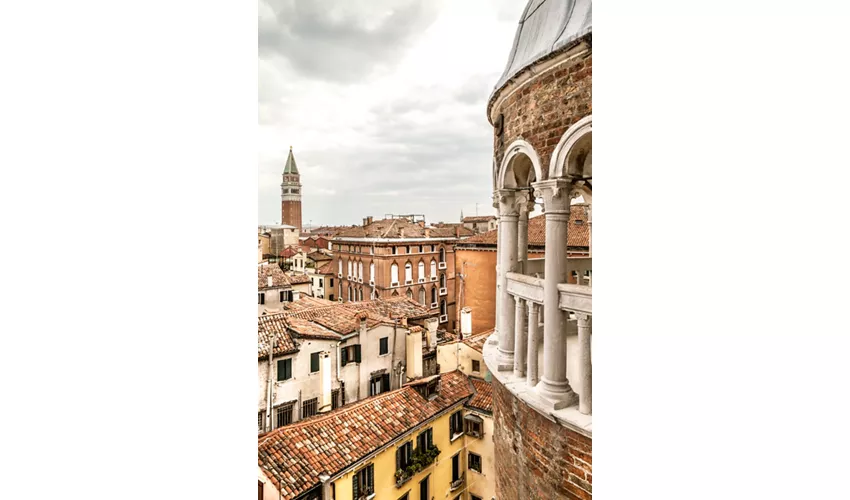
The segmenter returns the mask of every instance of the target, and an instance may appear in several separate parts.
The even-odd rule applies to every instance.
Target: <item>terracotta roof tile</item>
[[[331,275],[334,274],[333,269],[333,261],[331,260],[322,265],[317,270],[317,274],[327,275]]]
[[[412,387],[408,386],[343,406],[326,414],[322,414],[285,426],[258,437],[258,464],[285,499],[290,499],[306,491],[320,482],[319,475],[323,473],[336,474],[396,439],[400,435],[416,428],[421,423],[473,395],[472,385],[462,373],[456,371],[441,375],[439,395],[431,401],[426,400]]]
[[[341,239],[352,238],[426,238],[426,228],[419,224],[402,218],[386,219],[375,221],[365,226],[355,226],[337,234],[336,237]],[[435,227],[427,228],[430,238],[449,238],[458,236],[454,227]],[[472,236],[473,231],[463,227],[459,227],[459,237]]]
[[[586,214],[584,210],[585,204],[576,204],[571,206],[571,218],[568,230],[568,247],[589,247],[590,233]],[[540,215],[529,219],[528,228],[528,246],[545,247],[545,215]],[[488,245],[496,246],[498,239],[498,228],[490,231],[476,235],[461,241],[458,245],[474,244],[487,246]]]
[[[488,216],[472,216],[464,217],[463,220],[464,223],[487,222],[491,220],[495,220],[497,218],[492,215]]]
[[[303,274],[288,274],[287,276],[289,280],[290,284],[301,284],[310,283],[311,279],[309,275]]]
[[[470,377],[469,380],[474,389],[475,393],[471,399],[465,405],[471,407],[487,412],[492,413],[493,409],[493,392],[491,384],[481,379]]]
[[[479,352],[483,352],[483,346],[487,339],[494,331],[494,329],[490,329],[490,330],[465,338],[462,342],[468,346],[478,351]]]
[[[268,277],[272,277],[272,287],[285,287],[290,285],[290,279],[278,265],[265,263],[258,265],[258,289],[262,290],[270,288],[268,282]]]
[[[258,316],[258,358],[263,358],[267,357],[270,343],[272,338],[276,338],[277,341],[274,347],[274,355],[282,355],[297,352],[298,348],[297,344],[287,329],[288,323],[282,314]]]

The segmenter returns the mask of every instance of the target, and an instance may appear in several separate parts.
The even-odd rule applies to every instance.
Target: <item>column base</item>
[[[514,367],[514,353],[504,351],[499,347],[497,361],[498,361],[497,370],[500,371],[513,371]]]
[[[553,410],[558,410],[578,404],[578,396],[571,388],[568,381],[560,382],[554,382],[547,380],[545,376],[540,379],[535,389],[539,397],[544,401],[551,406]]]

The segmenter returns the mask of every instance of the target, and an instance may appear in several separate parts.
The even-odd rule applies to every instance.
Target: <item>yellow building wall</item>
[[[495,497],[495,487],[496,481],[495,474],[493,436],[494,426],[492,416],[471,410],[466,410],[467,413],[471,413],[482,418],[483,422],[483,438],[464,436],[466,443],[466,453],[472,452],[480,456],[482,464],[481,473],[467,469],[465,487],[467,492],[462,499],[467,500],[470,494],[474,494],[484,500],[489,500]],[[451,500],[455,496],[450,496]]]
[[[464,436],[450,443],[449,428],[450,415],[459,410],[465,415],[467,410],[459,403],[453,409],[436,419],[420,426],[407,434],[395,444],[382,451],[371,460],[346,473],[334,482],[336,500],[352,500],[352,482],[354,474],[371,463],[374,467],[375,500],[397,500],[409,491],[409,500],[419,500],[419,482],[429,475],[429,494],[435,500],[453,499],[463,491],[463,487],[453,492],[449,492],[452,478],[452,456],[461,451],[460,469],[462,473],[466,471],[468,476]],[[433,444],[439,448],[440,452],[434,463],[407,480],[400,488],[396,488],[395,472],[396,468],[396,450],[402,445],[412,440],[415,449],[417,435],[429,428],[433,428]]]
[[[460,370],[464,374],[483,379],[486,379],[489,372],[484,362],[482,353],[459,341],[454,342],[437,346],[437,362],[440,366],[441,372],[445,373],[456,370]],[[472,371],[472,361],[475,360],[479,362],[479,371]]]

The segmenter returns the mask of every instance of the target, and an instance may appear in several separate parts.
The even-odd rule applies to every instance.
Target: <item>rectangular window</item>
[[[483,436],[483,420],[479,417],[473,414],[468,414],[464,419],[465,427],[465,431],[468,435],[479,438]]]
[[[369,395],[371,396],[390,391],[390,381],[389,374],[383,374],[381,375],[376,375],[370,379],[370,386]]]
[[[475,372],[480,372],[480,361],[476,360],[472,360],[472,371]]]
[[[275,428],[292,423],[293,404],[287,404],[279,406],[275,409]]]
[[[474,453],[470,452],[468,456],[468,468],[477,472],[481,473],[482,471],[481,460],[481,456]]]
[[[284,291],[280,291],[279,294],[279,301],[284,303],[285,299]]]
[[[339,389],[336,389],[332,390],[332,409],[335,409],[341,406],[340,401],[340,391]]]
[[[344,366],[349,363],[361,363],[361,357],[360,344],[342,347],[341,350],[341,365]]]
[[[318,398],[314,398],[307,400],[302,403],[302,411],[301,418],[307,418],[316,415],[317,411],[317,402]]]
[[[258,432],[262,432],[264,428],[264,412],[260,411],[262,412],[258,412]]]
[[[334,294],[330,294],[329,300],[334,302],[335,298]]]
[[[373,464],[369,464],[354,475],[352,479],[353,491],[353,499],[356,500],[366,497],[374,492],[374,468]]]
[[[330,288],[334,287],[334,278],[330,278]]]
[[[420,500],[430,500],[429,493],[429,486],[428,482],[429,482],[430,475],[424,479],[420,482],[419,486],[419,490],[420,494],[419,496]]]
[[[463,432],[463,425],[462,412],[458,411],[451,415],[450,420],[450,435],[452,439],[462,434]]]
[[[452,457],[452,483],[460,479],[460,452]]]
[[[320,352],[313,352],[315,353],[311,353],[311,359],[310,357],[311,367],[310,369],[312,374],[319,371],[319,367],[320,361],[319,356]]]
[[[288,359],[277,360],[277,381],[283,381],[292,378],[292,358]]]
[[[404,471],[408,466],[412,464],[412,460],[413,448],[412,442],[409,441],[397,449],[396,454],[396,471]]]
[[[379,339],[380,346],[379,353],[379,354],[383,355],[388,353],[388,337],[384,337]]]
[[[262,305],[263,303],[264,305],[265,298],[264,293],[259,293],[258,296],[258,303]]]
[[[392,247],[392,254],[397,254],[397,247],[393,246],[395,247]]]
[[[417,449],[425,450],[433,446],[433,432],[431,428],[421,433],[417,437]]]

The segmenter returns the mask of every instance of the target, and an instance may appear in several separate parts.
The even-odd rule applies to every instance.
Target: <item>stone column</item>
[[[527,318],[526,305],[526,301],[519,298],[515,298],[515,328],[514,361],[514,374],[518,377],[524,377],[526,368],[527,356],[527,347],[526,324]]]
[[[501,285],[498,277],[500,274],[499,266],[501,253],[499,245],[499,236],[500,232],[497,232],[497,248],[496,271],[495,309],[494,326],[494,330],[495,338],[499,339],[499,326],[498,311],[500,311],[501,299]],[[498,199],[498,195],[494,192],[493,199],[493,206],[496,210],[496,225],[498,229],[501,218],[499,210],[500,205]]]
[[[527,274],[528,246],[528,222],[529,214],[534,208],[534,197],[530,192],[526,191],[518,194],[517,199],[519,214],[517,225],[517,256],[518,264],[517,268],[522,274]]]
[[[538,382],[538,356],[540,341],[540,331],[538,327],[539,323],[539,313],[540,305],[529,301],[528,306],[528,347],[526,355],[527,357],[527,384],[530,388],[536,386]]]
[[[507,293],[507,273],[516,271],[517,261],[517,221],[519,216],[516,204],[516,191],[505,189],[497,191],[500,217],[498,236],[499,260],[499,272],[498,277],[500,302],[497,311],[497,320],[499,335],[499,359],[497,369],[501,371],[513,370],[514,352],[515,305],[513,298]]]
[[[537,388],[538,394],[553,405],[555,410],[574,404],[577,398],[571,388],[567,379],[565,313],[558,308],[559,298],[558,284],[567,282],[567,235],[570,212],[570,201],[569,182],[565,179],[553,179],[534,183],[534,188],[544,197],[544,210],[546,222],[545,231],[544,304],[544,351],[543,374]]]
[[[576,313],[577,322],[579,355],[578,357],[580,378],[579,383],[579,411],[584,414],[592,414],[592,375],[591,352],[592,316],[582,313]]]

